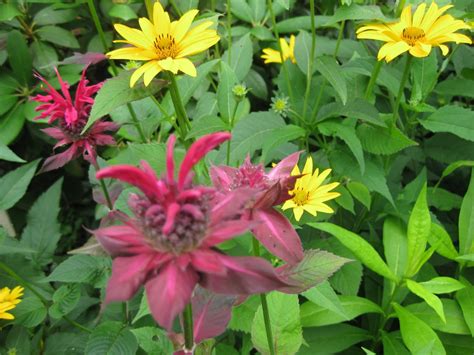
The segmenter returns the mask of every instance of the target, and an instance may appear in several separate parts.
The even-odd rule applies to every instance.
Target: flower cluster
[[[21,301],[20,297],[23,296],[24,287],[18,286],[12,289],[5,287],[0,290],[0,319],[13,320],[14,316],[7,312],[14,309]]]
[[[42,103],[35,109],[42,112],[36,119],[48,118],[48,124],[58,123],[55,127],[46,128],[41,131],[58,141],[53,149],[69,145],[65,151],[47,158],[41,169],[42,172],[58,169],[82,154],[84,158],[92,164],[96,165],[96,146],[115,144],[115,139],[109,134],[119,128],[114,122],[97,121],[83,134],[94,100],[92,96],[100,89],[102,83],[88,86],[88,81],[85,76],[87,67],[83,71],[76,89],[74,100],[71,96],[69,84],[63,80],[56,68],[55,70],[61,89],[60,94],[48,81],[38,74],[35,76],[44,83],[46,95],[38,94],[30,99]]]
[[[261,57],[264,61],[265,64],[274,63],[281,63],[289,59],[290,59],[292,63],[296,63],[296,60],[294,56],[294,52],[296,40],[296,36],[292,35],[291,34],[289,44],[285,38],[279,38],[279,44],[280,48],[277,50],[271,48],[267,48],[263,49],[263,53]]]

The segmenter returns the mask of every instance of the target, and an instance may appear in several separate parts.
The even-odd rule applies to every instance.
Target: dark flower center
[[[178,48],[175,41],[174,37],[169,34],[160,34],[155,38],[154,43],[155,50],[158,60],[169,58],[167,57],[174,58],[178,55]]]
[[[77,140],[85,137],[83,136],[85,135],[81,135],[81,133],[85,126],[87,122],[87,119],[83,118],[79,118],[77,121],[72,124],[66,124],[68,123],[64,120],[60,120],[59,126],[63,133],[70,137],[73,140]]]
[[[231,191],[241,187],[261,188],[262,189],[269,187],[268,180],[265,175],[265,171],[262,165],[256,165],[245,163],[237,170],[233,178],[233,181],[230,187]]]
[[[178,255],[196,249],[205,237],[209,219],[209,199],[205,197],[181,204],[179,212],[175,216],[174,223],[170,231],[166,234],[162,232],[167,220],[166,211],[162,205],[153,203],[144,197],[132,195],[130,203],[135,214],[138,218],[143,233],[152,247],[162,252],[169,252]]]
[[[406,27],[405,29],[404,27],[402,34],[402,38],[405,42],[411,46],[415,45],[417,41],[421,40],[425,37],[425,33],[423,29],[416,27]]]

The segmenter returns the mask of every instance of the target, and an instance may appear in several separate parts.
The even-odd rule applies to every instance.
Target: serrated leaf
[[[410,312],[405,308],[395,303],[393,306],[396,312],[400,322],[400,327],[403,340],[405,344],[411,352],[413,354],[421,354],[444,355],[447,354],[442,343],[435,332],[424,322]]]
[[[431,218],[427,203],[426,194],[427,188],[425,183],[418,197],[409,219],[407,232],[408,250],[408,266],[405,275],[409,277],[413,276],[414,274],[419,268],[421,260],[426,248],[426,246],[431,229]]]
[[[472,79],[459,77],[451,77],[446,80],[439,82],[435,89],[435,92],[441,95],[452,96],[463,96],[467,97],[474,98],[474,82]]]
[[[421,298],[432,308],[433,308],[440,318],[446,323],[446,318],[445,318],[443,306],[441,300],[437,296],[430,292],[422,285],[412,280],[406,280],[406,284],[409,290],[413,293]]]
[[[138,348],[138,344],[136,339],[132,332],[128,329],[121,322],[107,321],[96,327],[90,335],[85,350],[85,355],[94,355],[99,354],[108,355],[112,355],[135,354]]]
[[[0,210],[6,210],[10,208],[23,197],[31,180],[35,173],[39,160],[36,160],[9,172],[0,178]]]
[[[146,354],[161,355],[167,355],[173,353],[173,345],[167,336],[164,330],[160,329],[156,327],[140,327],[142,328],[131,329],[131,331],[134,335],[137,340],[139,346],[144,350]]]
[[[347,104],[343,106],[339,103],[333,102],[323,106],[321,108],[318,112],[316,120],[319,122],[323,121],[331,117],[335,117],[340,118],[341,115],[350,118],[355,118],[364,122],[366,122],[376,126],[386,127],[386,124],[380,116],[378,110],[371,104],[367,100],[359,98],[354,98],[347,102]]]
[[[318,306],[328,310],[337,315],[344,320],[349,320],[349,316],[346,311],[337,295],[327,280],[320,284],[302,293],[306,298],[314,304]]]
[[[347,296],[341,295],[339,299],[347,317],[341,317],[341,315],[312,302],[305,302],[300,309],[302,327],[316,327],[340,323],[349,320],[351,320],[363,314],[370,313],[383,313],[383,310],[379,306],[368,299],[356,296]]]
[[[469,186],[462,203],[459,216],[459,220],[458,224],[459,230],[459,250],[461,255],[470,254],[474,253],[474,167],[471,171],[471,176]]]
[[[21,238],[21,244],[31,249],[36,250],[34,254],[28,255],[37,265],[45,265],[50,262],[54,253],[57,244],[61,235],[60,228],[58,221],[58,216],[60,208],[59,204],[63,179],[61,178],[56,182],[36,200],[28,212],[27,219],[27,225],[23,231]]]
[[[298,295],[292,295],[275,292],[267,294],[268,308],[273,337],[273,342],[275,353],[282,354],[293,354],[297,352],[301,345],[303,340],[300,319],[298,299]],[[270,352],[266,334],[262,307],[260,306],[255,316],[252,327],[252,341],[256,349],[263,354],[269,354]]]
[[[267,155],[280,146],[286,143],[297,139],[305,136],[306,132],[304,128],[294,125],[289,124],[284,126],[273,129],[268,135],[264,137],[262,148],[262,160],[265,160]]]
[[[57,289],[53,295],[53,303],[49,309],[49,313],[52,318],[58,319],[71,312],[75,308],[79,301],[81,294],[80,289],[78,284],[66,284],[68,285],[63,285]]]
[[[42,323],[47,315],[47,311],[43,303],[35,296],[30,294],[28,297],[24,297],[20,303],[11,312],[15,317],[14,323],[22,325],[28,328],[34,327]]]
[[[396,153],[408,147],[416,145],[418,144],[406,136],[396,127],[386,128],[376,127],[366,124],[361,124],[357,129],[357,134],[365,151],[374,154],[388,155]]]
[[[456,135],[466,140],[474,141],[474,111],[459,106],[447,105],[440,108],[434,113],[427,117],[426,119],[420,120],[420,123],[427,129],[433,132],[448,132]]]
[[[397,277],[390,269],[370,243],[358,235],[352,232],[331,223],[308,223],[308,225],[315,228],[329,233],[338,239],[340,243],[346,247],[368,268],[382,276],[394,281],[397,281]]]
[[[253,295],[246,299],[246,301],[232,309],[232,317],[230,322],[228,326],[230,329],[239,331],[247,333],[251,333],[252,325],[257,310],[260,305],[260,299],[257,295]]]
[[[322,56],[317,58],[315,62],[315,66],[316,70],[320,72],[335,90],[337,93],[342,103],[345,105],[347,101],[347,88],[345,79],[341,71],[341,68],[334,58],[327,56]]]
[[[228,129],[227,125],[217,116],[205,116],[197,120],[193,120],[191,130],[187,133],[187,138],[197,138],[207,134],[216,132],[220,131],[224,131]]]
[[[416,58],[413,62],[411,67],[412,83],[412,89],[411,102],[423,102],[428,95],[433,89],[436,83],[438,78],[437,66],[437,56],[435,53],[431,53],[430,55],[424,58]]]
[[[72,283],[94,283],[101,280],[110,273],[111,263],[109,258],[89,256],[91,255],[78,254],[68,258],[56,267],[46,279],[47,282],[52,282],[56,281]]]

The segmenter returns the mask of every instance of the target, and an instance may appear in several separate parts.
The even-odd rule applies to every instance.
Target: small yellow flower
[[[307,158],[302,174],[300,171],[297,165],[296,165],[291,173],[292,176],[303,175],[303,176],[297,179],[293,190],[289,191],[289,194],[293,196],[283,204],[282,209],[284,210],[292,208],[296,220],[299,221],[304,211],[305,211],[316,217],[317,212],[334,213],[334,210],[324,203],[341,195],[337,192],[329,192],[340,184],[337,182],[323,185],[324,180],[327,178],[331,171],[331,169],[326,169],[319,175],[319,169],[316,169],[313,174],[313,162],[311,157]]]
[[[123,59],[147,62],[133,72],[130,81],[130,87],[134,86],[137,81],[143,76],[145,86],[148,86],[152,79],[160,72],[164,70],[176,74],[180,71],[191,76],[197,76],[195,65],[186,57],[191,56],[206,50],[218,42],[220,38],[215,30],[207,28],[213,25],[214,21],[204,21],[192,28],[192,23],[199,10],[194,9],[187,12],[177,21],[170,22],[169,14],[163,8],[159,2],[154,2],[153,19],[139,18],[140,30],[132,28],[119,24],[114,25],[115,30],[126,40],[119,40],[115,41],[129,44],[130,46],[111,51],[107,55],[112,59]]]
[[[282,52],[282,56],[281,56],[280,51],[270,48],[266,48],[262,50],[264,54],[260,57],[265,60],[264,61],[265,64],[272,63],[282,63],[281,58],[283,55],[283,61],[290,59],[292,63],[297,63],[294,56],[295,42],[295,36],[291,34],[289,44],[284,37],[279,39]]]
[[[14,316],[6,312],[15,308],[17,304],[21,302],[21,299],[18,299],[23,295],[24,287],[18,286],[11,290],[7,287],[0,289],[0,319],[14,320]]]
[[[400,21],[390,24],[373,24],[361,27],[357,31],[357,38],[362,39],[372,39],[387,42],[380,49],[378,53],[378,61],[385,59],[388,63],[398,56],[408,51],[412,56],[419,57],[425,57],[429,55],[433,46],[439,46],[443,55],[447,55],[449,48],[443,43],[451,42],[472,44],[471,39],[465,35],[454,32],[463,29],[470,29],[470,26],[463,21],[457,20],[450,15],[441,15],[454,5],[447,5],[440,8],[433,2],[425,13],[426,7],[425,3],[420,4],[412,16],[411,6],[405,7],[401,15]]]

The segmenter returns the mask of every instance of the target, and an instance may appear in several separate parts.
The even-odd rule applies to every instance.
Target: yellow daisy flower
[[[279,39],[283,57],[283,61],[290,59],[292,63],[297,63],[294,56],[295,42],[295,36],[291,34],[289,44],[284,37]],[[282,63],[280,52],[281,51],[270,48],[266,48],[262,50],[264,54],[260,57],[265,60],[264,61],[265,64],[272,63]]]
[[[187,12],[178,20],[171,22],[168,12],[165,12],[160,2],[154,2],[153,19],[139,18],[140,30],[132,28],[119,24],[114,25],[115,30],[126,40],[120,40],[114,41],[132,45],[112,51],[106,54],[112,59],[124,59],[138,61],[147,61],[143,65],[134,71],[130,80],[130,88],[143,76],[145,86],[148,86],[152,79],[160,72],[164,70],[176,74],[180,71],[191,76],[196,76],[196,69],[194,65],[187,57],[191,56],[206,50],[218,42],[220,38],[215,30],[207,28],[213,25],[214,21],[205,21],[192,27],[192,23],[199,10],[194,9]]]
[[[24,287],[18,286],[11,290],[7,287],[0,289],[0,319],[5,319],[10,320],[15,319],[13,315],[6,312],[15,308],[17,304],[21,302],[19,298],[23,295]]]
[[[329,192],[340,184],[337,182],[323,185],[324,180],[327,178],[331,171],[331,169],[326,169],[319,175],[319,169],[316,169],[313,174],[313,161],[310,155],[307,159],[302,172],[301,173],[297,165],[294,168],[291,173],[292,176],[303,175],[303,176],[297,179],[293,190],[289,191],[289,194],[293,196],[293,197],[285,202],[282,207],[283,210],[292,209],[296,220],[299,221],[304,211],[305,211],[316,217],[317,212],[334,213],[334,210],[324,203],[341,195],[337,192]]]
[[[378,53],[378,60],[385,60],[389,62],[398,56],[407,51],[414,57],[425,57],[429,55],[433,46],[439,46],[443,55],[447,55],[449,48],[443,43],[451,42],[472,44],[471,39],[465,35],[454,32],[463,29],[470,29],[470,26],[463,21],[457,20],[450,15],[444,15],[442,14],[454,5],[447,5],[440,8],[433,2],[425,13],[426,3],[420,4],[412,16],[411,6],[405,7],[401,15],[400,21],[392,24],[373,24],[361,27],[357,31],[357,38],[362,39],[372,39],[387,42],[380,49]]]

